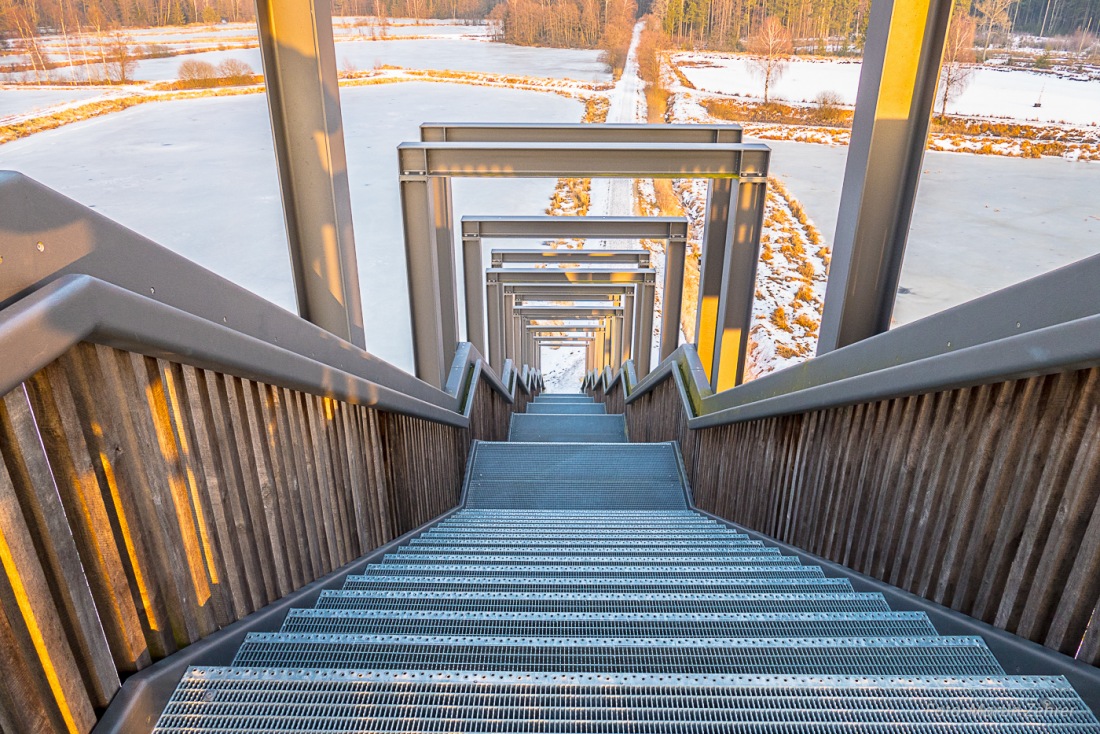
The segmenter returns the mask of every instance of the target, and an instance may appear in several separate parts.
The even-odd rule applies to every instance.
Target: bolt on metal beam
[[[876,0],[871,6],[855,114],[842,188],[837,227],[834,237],[817,354],[823,354],[889,330],[939,77],[942,54],[953,3],[949,0]]]
[[[316,0],[257,0],[257,17],[262,61],[296,296],[300,317],[359,347],[366,348],[355,247],[330,5]]]

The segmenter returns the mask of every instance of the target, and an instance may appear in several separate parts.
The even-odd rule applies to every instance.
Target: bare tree
[[[112,83],[125,84],[133,80],[133,75],[136,69],[138,61],[130,46],[132,39],[120,30],[114,30],[107,36],[101,51],[105,60],[105,70],[108,81]]]
[[[977,0],[975,8],[982,17],[985,28],[985,45],[982,57],[984,62],[991,45],[994,32],[1008,28],[1011,26],[1009,12],[1014,0]]]
[[[971,64],[975,61],[974,42],[976,23],[974,19],[965,13],[961,13],[952,17],[945,42],[938,92],[941,102],[941,116],[945,116],[947,102],[957,96],[965,87],[973,71]]]
[[[769,16],[754,35],[748,39],[747,48],[752,55],[749,66],[764,80],[764,104],[768,103],[771,84],[782,76],[793,49],[790,33],[776,17]]]

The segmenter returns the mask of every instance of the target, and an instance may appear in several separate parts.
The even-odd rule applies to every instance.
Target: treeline
[[[641,11],[653,14],[674,44],[730,50],[745,50],[745,39],[759,29],[767,18],[777,18],[790,35],[796,51],[823,53],[852,53],[861,51],[866,32],[870,0],[647,0]],[[983,46],[1006,44],[1009,34],[1019,33],[1048,36],[1078,36],[1086,42],[1100,31],[1100,0],[959,0],[955,12],[973,16]]]
[[[83,31],[98,32],[110,29],[179,26],[197,23],[250,22],[255,20],[255,4],[253,0],[0,0],[0,40],[25,39],[39,35],[72,33]],[[499,0],[333,0],[334,16],[372,16],[383,15],[391,17],[481,19],[486,17]]]
[[[215,23],[221,21],[251,21],[255,19],[255,6],[253,0],[0,0],[0,38],[25,39],[32,35],[59,34],[86,31],[100,32],[109,29],[147,27],[177,26],[193,23]]]
[[[650,0],[649,10],[659,22],[662,29],[675,43],[724,50],[744,50],[744,40],[755,31],[770,17],[777,18],[791,35],[800,50],[843,53],[860,49],[866,30],[869,0]]]
[[[605,53],[604,59],[618,74],[624,64],[637,14],[636,0],[503,0],[489,14],[490,19],[497,22],[498,39],[511,44],[576,48],[602,48]]]
[[[1081,31],[1096,36],[1100,30],[1100,0],[1021,0],[1012,4],[1006,11],[1009,21],[1009,27],[1013,32],[1045,36],[1069,36]]]

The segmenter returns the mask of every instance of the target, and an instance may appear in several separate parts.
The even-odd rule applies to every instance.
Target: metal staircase
[[[1063,678],[1008,676],[980,637],[939,636],[925,613],[891,611],[881,594],[855,592],[847,578],[836,578],[692,510],[676,444],[627,444],[624,422],[584,396],[545,395],[512,421],[509,443],[478,443],[468,466],[463,509],[349,579],[342,590],[322,592],[316,608],[291,610],[280,632],[249,634],[231,666],[189,669],[158,724],[157,732],[646,732],[1100,732],[1093,715]]]

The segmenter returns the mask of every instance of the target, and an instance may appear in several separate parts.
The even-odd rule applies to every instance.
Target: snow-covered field
[[[266,102],[263,94],[149,104],[33,136],[0,146],[0,168],[19,170],[284,307],[292,309],[294,301]],[[583,103],[552,94],[441,84],[410,83],[343,89],[341,95],[369,351],[404,368],[411,368],[411,344],[397,176],[396,147],[399,142],[418,139],[417,125],[425,121],[578,121],[582,115]],[[455,182],[455,217],[470,214],[542,213],[553,187],[553,180],[511,180],[494,182]]]
[[[98,89],[80,88],[30,88],[0,87],[0,118],[10,115],[23,114],[70,102],[86,100],[99,96],[102,92]]]
[[[1100,82],[1075,80],[1045,73],[991,66],[977,67],[964,90],[947,104],[949,113],[1086,125],[1100,125]],[[774,99],[795,102],[812,102],[821,91],[837,92],[845,104],[854,104],[861,67],[860,61],[824,59],[792,59],[778,81],[773,81],[771,95]],[[690,82],[702,91],[758,97],[764,92],[761,78],[753,73],[747,57],[707,53],[674,54],[673,58]],[[1041,95],[1042,107],[1034,107]]]
[[[557,49],[536,49],[489,42],[484,40],[443,38],[428,40],[349,41],[336,44],[337,66],[341,69],[368,70],[383,64],[418,69],[444,69],[521,75],[525,76],[570,78],[585,81],[609,81],[607,66],[598,60],[598,52],[589,50]],[[148,81],[176,80],[180,64],[186,60],[205,61],[216,65],[229,58],[238,59],[248,64],[259,74],[262,70],[259,48],[211,51],[140,61],[134,73],[135,78]]]
[[[1100,252],[1100,165],[1054,158],[1026,159],[933,152],[926,153],[895,311],[895,323],[905,323]],[[783,180],[829,241],[834,235],[847,148],[771,140],[763,141],[773,149],[771,172]]]

